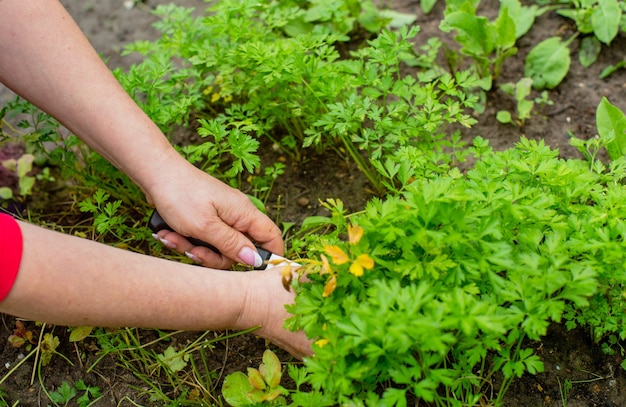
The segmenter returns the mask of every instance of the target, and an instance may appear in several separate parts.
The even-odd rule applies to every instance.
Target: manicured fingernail
[[[152,237],[156,240],[160,241],[160,237],[155,233],[152,233]]]
[[[202,263],[202,260],[190,252],[187,252],[186,250],[185,254],[188,258],[197,263]]]
[[[239,256],[245,264],[252,266],[256,268],[261,267],[263,263],[263,261],[261,257],[257,251],[252,249],[248,247],[245,247],[240,251]]]
[[[163,245],[171,249],[176,249],[176,245],[170,241],[166,239],[163,238],[159,238],[159,239]]]

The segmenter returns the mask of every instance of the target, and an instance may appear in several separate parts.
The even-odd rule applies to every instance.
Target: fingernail
[[[159,238],[159,239],[163,245],[171,249],[176,249],[176,245],[168,240],[163,238]]]
[[[202,260],[190,252],[187,252],[186,250],[185,254],[188,258],[197,263],[202,263]]]
[[[239,257],[243,260],[245,264],[250,265],[256,268],[261,267],[263,263],[263,261],[261,257],[257,251],[252,249],[249,247],[245,247],[239,252]]]
[[[156,240],[160,241],[160,237],[155,233],[152,233],[152,237]]]

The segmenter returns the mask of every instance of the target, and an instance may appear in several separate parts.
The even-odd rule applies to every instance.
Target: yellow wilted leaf
[[[331,272],[331,268],[328,260],[325,255],[321,255],[322,266],[320,272],[321,275],[323,275]]]
[[[342,249],[337,246],[325,246],[324,248],[326,252],[330,257],[331,255],[332,262],[337,265],[340,265],[348,262],[349,260],[348,256],[347,255]]]
[[[332,275],[329,280],[325,284],[323,293],[323,297],[327,297],[331,295],[333,293],[337,286],[337,280],[336,275]]]
[[[282,284],[285,289],[285,290],[290,291],[291,284],[293,280],[292,266],[293,265],[289,264],[287,265],[282,267],[281,271],[280,272],[281,276]]]
[[[349,225],[348,228],[349,243],[352,245],[356,245],[361,239],[364,233],[364,229],[361,227],[357,225]]]

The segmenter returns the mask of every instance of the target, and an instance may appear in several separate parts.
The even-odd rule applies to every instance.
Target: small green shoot
[[[90,405],[99,398],[102,396],[99,388],[86,385],[83,380],[78,380],[73,386],[66,381],[63,381],[61,385],[54,391],[47,393],[50,399],[56,406],[68,406],[73,399],[76,398],[76,403],[78,407],[86,407]],[[77,399],[78,393],[82,393]]]
[[[462,45],[461,52],[474,60],[476,70],[481,81],[481,87],[485,90],[491,90],[493,80],[498,78],[504,61],[518,52],[515,46],[517,32],[515,22],[510,16],[508,7],[502,6],[496,20],[492,22],[483,16],[477,15],[475,7],[469,0],[460,5],[448,6],[444,19],[440,25],[440,29],[445,32],[455,30],[458,34],[454,39]]]
[[[514,122],[512,115],[507,111],[502,110],[497,112],[497,120],[502,123],[512,123],[522,126],[525,120],[531,118],[531,113],[535,103],[532,99],[526,99],[531,94],[533,82],[531,78],[523,78],[515,84],[510,83],[501,85],[501,88],[508,94],[515,97],[517,104],[517,116]]]
[[[49,169],[36,176],[30,175],[33,169],[33,164],[35,160],[35,156],[31,154],[25,154],[17,159],[9,159],[2,162],[0,164],[10,171],[15,173],[17,176],[19,181],[18,186],[18,196],[14,196],[13,191],[7,187],[0,187],[0,199],[10,199],[19,198],[23,200],[31,194],[37,179],[42,180],[54,181],[54,178],[50,176]]]

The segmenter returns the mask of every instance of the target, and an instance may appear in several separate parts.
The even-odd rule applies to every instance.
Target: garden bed
[[[479,135],[489,140],[491,146],[498,151],[510,148],[523,137],[544,141],[549,146],[558,150],[561,158],[582,158],[580,152],[570,144],[570,133],[583,140],[596,137],[596,109],[603,96],[626,111],[626,70],[620,70],[605,79],[600,79],[600,73],[606,66],[622,60],[626,50],[626,38],[620,33],[611,46],[603,48],[598,60],[589,67],[583,67],[577,60],[575,50],[568,75],[557,88],[549,92],[551,104],[536,107],[531,118],[519,125],[499,123],[495,115],[500,110],[516,111],[515,99],[496,88],[489,93],[484,113],[475,117],[479,123],[462,131],[464,141]],[[512,383],[503,402],[507,406],[626,406],[626,373],[620,365],[624,357],[618,353],[607,356],[584,329],[567,330],[561,325],[554,325],[540,341],[527,341],[526,346],[532,348],[545,364],[545,372],[534,375],[526,374]],[[102,344],[91,338],[75,343],[68,342],[69,335],[63,327],[54,328],[62,344],[57,350],[67,358],[54,357],[51,364],[37,373],[31,359],[15,370],[10,371],[29,352],[24,348],[12,348],[6,340],[16,327],[15,318],[4,316],[0,345],[0,365],[7,376],[1,386],[9,401],[23,405],[45,405],[49,402],[44,390],[58,390],[63,382],[74,384],[79,380],[99,388],[102,398],[93,405],[100,406],[153,405],[145,393],[151,386],[143,379],[151,369],[138,363],[130,357],[121,363],[114,354],[99,360]],[[277,162],[285,163],[285,173],[276,180],[267,204],[268,212],[278,223],[292,222],[298,225],[310,216],[330,214],[319,202],[331,198],[341,198],[348,212],[360,211],[375,193],[355,164],[330,153],[320,156],[310,153],[296,161],[267,144],[262,150],[261,160],[268,165]],[[148,2],[127,10],[121,2],[90,2],[62,0],[111,68],[126,67],[139,60],[137,56],[120,57],[123,46],[135,40],[156,38],[158,34],[150,25],[156,18],[149,13],[149,8],[166,1]],[[250,334],[216,342],[214,350],[206,354],[209,389],[218,398],[221,383],[226,374],[258,365],[267,344]],[[499,83],[514,82],[523,76],[525,55],[541,40],[556,35],[568,37],[577,29],[570,21],[554,13],[548,12],[537,19],[529,33],[518,41],[518,54],[504,63]],[[432,13],[424,15],[416,1],[395,0],[388,5],[398,11],[417,14],[416,24],[421,27],[420,42],[442,34],[439,27],[444,6],[436,5]],[[169,345],[195,341],[199,333],[181,333],[154,351],[162,353]],[[131,332],[144,343],[156,338],[155,332]],[[177,4],[204,9],[206,3],[196,0],[180,0]],[[24,329],[37,335],[43,328],[27,321]],[[276,351],[282,361],[290,360],[284,352]],[[0,98],[7,100],[11,94],[2,89]],[[499,386],[497,377],[491,385],[496,392]],[[46,195],[63,202],[63,196]],[[483,14],[490,16],[488,1]],[[467,169],[472,163],[463,163],[460,168]],[[181,137],[186,137],[185,130],[181,130]],[[198,389],[198,398],[205,394]]]

